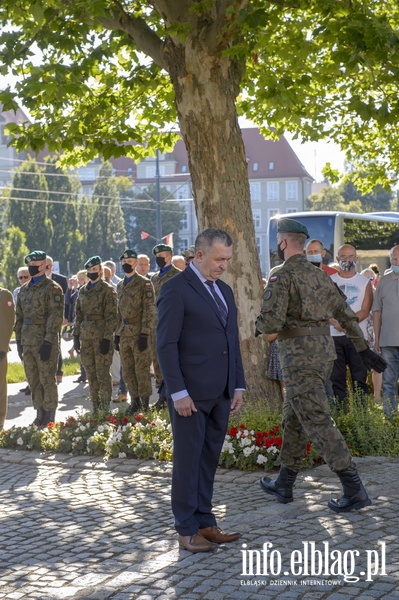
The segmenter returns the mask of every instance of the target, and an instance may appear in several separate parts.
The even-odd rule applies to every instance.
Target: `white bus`
[[[367,213],[363,214],[325,211],[310,211],[276,215],[269,220],[267,243],[267,274],[273,266],[281,264],[277,254],[277,221],[281,218],[292,218],[304,224],[307,228],[311,239],[317,239],[322,242],[327,252],[324,262],[328,264],[336,261],[337,249],[345,243],[351,244],[356,248],[358,256],[357,267],[358,271],[368,267],[372,263],[376,263],[379,267],[381,275],[389,265],[389,251],[392,246],[399,244],[399,213],[384,213],[384,217],[377,213]]]

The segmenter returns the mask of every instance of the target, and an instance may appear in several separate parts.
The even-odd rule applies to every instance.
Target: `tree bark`
[[[175,91],[180,128],[188,153],[196,213],[200,229],[207,227],[219,227],[227,230],[234,238],[234,257],[225,280],[233,287],[238,306],[241,346],[249,396],[258,399],[272,399],[277,389],[266,377],[268,345],[262,337],[254,338],[254,322],[260,311],[262,291],[260,267],[252,216],[245,150],[236,112],[235,101],[243,71],[243,65],[219,51],[211,54],[203,31],[196,30],[186,37],[183,45],[168,37],[165,46],[165,56],[169,72]]]

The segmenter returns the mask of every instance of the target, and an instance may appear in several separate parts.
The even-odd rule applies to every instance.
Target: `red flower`
[[[143,414],[142,413],[138,413],[135,417],[136,421],[139,422],[140,422],[143,416]]]
[[[228,435],[232,436],[230,437],[234,437],[236,436],[238,432],[238,428],[236,427],[231,427],[229,431],[228,429]]]
[[[130,422],[128,418],[125,415],[122,419],[122,423],[125,425]]]

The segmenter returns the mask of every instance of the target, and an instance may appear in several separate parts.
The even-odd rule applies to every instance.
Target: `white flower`
[[[229,454],[233,454],[234,452],[233,444],[232,443],[225,440],[223,444],[222,451],[223,452],[228,452]]]
[[[118,458],[126,458],[127,455],[125,454],[127,453],[121,452],[118,454]]]
[[[97,431],[101,433],[104,432],[105,429],[103,425],[100,424],[97,429]]]
[[[82,431],[84,431],[86,427],[85,428],[85,424],[84,426],[83,424],[79,426],[79,429]]]
[[[249,456],[255,450],[255,446],[247,446],[243,449],[243,453],[245,456]]]
[[[242,447],[249,446],[252,444],[252,439],[248,437],[243,437],[245,438],[241,438],[240,442],[240,446]]]
[[[256,461],[259,465],[266,463],[268,460],[268,458],[261,454],[259,454]]]
[[[21,437],[17,439],[17,444],[19,445],[23,445],[23,443],[24,443],[22,438]]]

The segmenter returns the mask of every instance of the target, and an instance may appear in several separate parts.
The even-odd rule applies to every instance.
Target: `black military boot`
[[[49,410],[51,411],[45,411],[43,412],[43,416],[41,424],[42,427],[46,427],[50,422],[54,423],[55,419],[55,411],[53,410]]]
[[[42,407],[40,407],[36,412],[36,417],[32,424],[38,426],[38,427],[42,425],[43,419],[45,412],[44,408]]]
[[[142,407],[144,411],[148,411],[149,409],[149,397],[142,397],[141,400]]]
[[[274,480],[264,477],[260,480],[260,486],[267,494],[276,496],[277,501],[284,504],[289,503],[293,501],[293,488],[298,472],[292,470],[282,466],[279,473],[278,478]]]
[[[129,414],[135,414],[141,411],[141,402],[139,397],[133,397],[130,404],[127,409],[126,413]]]
[[[328,507],[335,512],[339,513],[346,512],[353,510],[358,510],[364,507],[371,505],[372,503],[363,485],[359,475],[356,469],[352,468],[337,473],[343,487],[343,496],[339,499],[336,500],[332,499],[328,502]]]
[[[163,395],[160,394],[158,399],[157,402],[151,407],[157,410],[163,409],[163,408],[167,407],[167,397]]]

